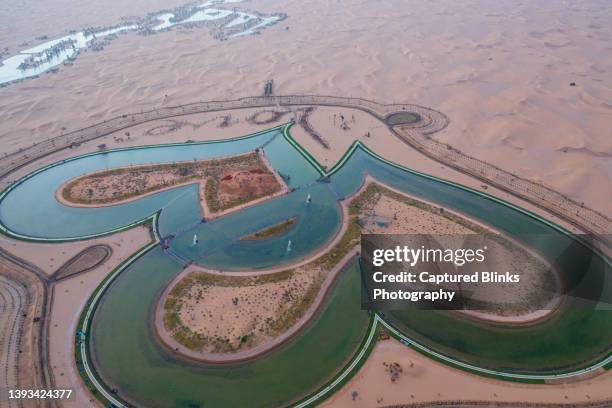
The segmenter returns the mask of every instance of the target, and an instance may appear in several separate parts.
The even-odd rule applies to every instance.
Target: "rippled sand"
[[[612,144],[608,124],[612,116],[610,80],[611,49],[608,22],[612,12],[604,3],[590,2],[564,10],[561,5],[473,2],[459,6],[450,1],[425,5],[400,1],[378,2],[356,1],[348,8],[336,2],[266,1],[253,0],[245,5],[264,12],[288,12],[289,19],[259,36],[250,36],[223,42],[215,41],[207,30],[177,30],[148,38],[130,34],[118,39],[102,53],[84,53],[72,68],[3,89],[0,111],[7,120],[0,125],[0,135],[6,150],[43,138],[125,112],[200,99],[241,96],[260,93],[264,79],[274,77],[277,92],[357,95],[384,101],[413,101],[438,108],[450,116],[452,125],[437,136],[472,154],[540,180],[610,215],[612,206],[601,185],[610,185]],[[118,14],[160,10],[159,3],[136,8],[135,4],[99,12],[97,3],[66,6],[60,0],[38,5],[27,13],[10,10],[16,23],[3,25],[2,44],[32,40],[33,35],[62,34],[60,27],[116,23]],[[54,4],[51,28],[45,12]]]
[[[206,99],[234,98],[262,93],[266,79],[274,78],[276,94],[309,93],[366,97],[382,102],[404,101],[428,105],[449,115],[451,126],[434,136],[470,154],[546,184],[612,217],[612,126],[612,8],[607,0],[565,4],[560,2],[468,1],[355,0],[350,2],[327,0],[254,0],[237,6],[266,13],[285,12],[290,18],[256,36],[247,36],[223,42],[214,39],[209,30],[181,28],[150,37],[127,34],[114,41],[101,53],[84,52],[72,67],[62,67],[59,72],[0,89],[0,153],[12,151],[37,141],[124,113]],[[385,404],[451,399],[516,400],[517,393],[532,401],[576,402],[609,397],[610,374],[576,384],[551,387],[510,384],[479,378],[442,366],[392,341],[379,344],[361,372],[327,403],[331,406],[374,406],[383,395]],[[61,37],[71,29],[119,24],[122,16],[139,16],[184,4],[187,0],[80,1],[50,0],[35,2],[1,2],[0,7],[0,51],[8,46],[8,55],[16,55],[24,41],[36,46],[35,36]],[[108,271],[101,268],[83,278],[64,282],[52,318],[51,360],[59,385],[80,384],[72,367],[72,335],[83,300]],[[313,114],[313,123],[336,149],[350,145],[350,138],[360,138],[380,153],[408,165],[418,163],[418,169],[440,174],[440,165],[402,152],[398,141],[386,142],[387,133],[368,118],[356,117],[372,138],[364,138],[364,132],[333,132],[332,109],[321,109]],[[225,129],[200,124],[165,135],[159,124],[144,125],[132,132],[141,143],[236,136],[252,129],[242,123]],[[36,263],[50,273],[73,253],[46,247],[37,249]],[[328,152],[317,146],[296,128],[295,133],[329,167],[342,152]],[[117,258],[103,267],[109,268],[145,242],[148,235],[142,233],[116,251]],[[408,373],[393,385],[381,362],[399,361]],[[18,254],[32,254],[30,245],[14,248],[3,238],[1,244]],[[79,392],[80,407],[88,401],[89,395]],[[349,393],[359,390],[359,399],[353,404]],[[203,123],[217,116],[210,114],[197,117]],[[148,140],[144,132],[154,132]]]
[[[254,0],[237,7],[290,14],[287,20],[258,34],[221,42],[213,39],[208,30],[182,28],[155,36],[144,37],[132,34],[120,37],[101,53],[85,52],[72,67],[61,68],[60,72],[1,89],[0,113],[5,120],[0,125],[0,140],[5,151],[57,134],[126,112],[203,99],[229,98],[261,93],[266,79],[274,78],[277,93],[311,93],[360,96],[383,101],[408,101],[436,107],[451,117],[449,128],[435,136],[479,157],[549,185],[609,215],[612,211],[609,191],[604,188],[612,183],[612,136],[609,124],[612,118],[611,33],[612,8],[603,1],[589,1],[577,5],[501,2],[436,2],[396,1],[374,2],[363,0],[351,2],[350,7],[335,1],[291,1]],[[139,14],[178,5],[180,1],[131,2],[116,8],[94,2],[68,5],[62,0],[32,4],[27,11],[15,9],[15,5],[3,5],[4,12],[0,13],[0,42],[13,47],[38,35],[60,35],[66,28],[117,23],[121,15]]]

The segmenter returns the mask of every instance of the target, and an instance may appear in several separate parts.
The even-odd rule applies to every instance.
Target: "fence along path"
[[[590,237],[610,246],[610,235],[612,231],[612,220],[599,212],[589,208],[550,188],[523,178],[489,163],[467,155],[449,145],[437,141],[413,129],[407,128],[399,128],[394,132],[404,141],[433,159],[486,182],[500,189],[508,192],[546,210],[585,232],[596,235],[595,237]]]
[[[550,212],[585,232],[597,235],[597,239],[612,247],[608,235],[612,233],[612,219],[550,188],[517,176],[494,165],[467,155],[449,145],[433,140],[430,135],[445,128],[448,124],[448,119],[444,114],[422,106],[410,104],[380,104],[366,99],[313,95],[288,95],[286,96],[257,96],[225,101],[205,101],[172,107],[167,107],[139,113],[127,114],[84,128],[36,143],[27,148],[5,154],[0,160],[0,179],[31,162],[58,151],[80,143],[87,142],[133,126],[151,121],[190,114],[248,108],[295,105],[313,105],[354,108],[367,112],[385,123],[385,118],[391,113],[405,111],[416,112],[421,116],[421,120],[415,124],[389,126],[392,132],[404,142],[433,159],[450,167],[491,184]]]

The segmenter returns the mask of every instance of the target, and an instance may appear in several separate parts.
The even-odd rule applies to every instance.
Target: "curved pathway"
[[[0,178],[4,178],[16,170],[42,157],[77,144],[97,139],[120,130],[151,121],[191,114],[249,108],[295,105],[312,105],[342,107],[358,109],[372,115],[387,125],[391,132],[409,145],[432,159],[470,176],[484,181],[502,190],[519,197],[559,217],[585,232],[594,234],[593,239],[611,248],[612,244],[606,234],[612,233],[612,219],[554,190],[511,173],[485,161],[474,158],[449,145],[433,140],[430,135],[445,128],[449,122],[448,118],[440,112],[422,106],[410,104],[392,104],[386,105],[360,98],[348,98],[332,96],[310,95],[289,95],[287,96],[269,96],[247,97],[235,100],[201,102],[159,109],[117,117],[91,126],[46,140],[7,155],[0,160]],[[422,121],[406,125],[390,125],[385,120],[391,113],[403,111],[417,112],[420,116]]]
[[[1,378],[0,386],[3,390],[0,394],[0,405],[7,407],[15,407],[19,406],[19,402],[8,398],[7,390],[19,388],[18,362],[20,334],[24,319],[24,315],[28,298],[26,289],[18,282],[12,280],[0,274],[0,380]]]
[[[535,379],[550,379],[571,377],[590,372],[612,361],[611,356],[590,367],[573,372],[549,375],[526,375],[507,373],[479,368],[436,353],[402,335],[379,316],[375,315],[373,324],[364,345],[348,367],[330,384],[304,402],[296,405],[300,407],[314,402],[329,392],[351,374],[367,353],[378,323],[386,327],[406,344],[434,357],[445,361],[450,364],[467,370],[495,376],[526,380]],[[87,329],[91,319],[93,311],[100,297],[106,288],[112,281],[117,276],[131,263],[157,244],[157,240],[132,256],[129,261],[113,272],[98,291],[93,295],[86,311],[83,326],[83,332],[87,334]],[[118,406],[123,406],[110,393],[106,392],[104,388],[97,380],[87,360],[87,350],[83,341],[81,348],[86,373],[92,382],[102,395]],[[436,124],[433,120],[423,126],[423,132],[427,132],[427,129],[438,129],[442,122]],[[155,230],[157,214],[152,219]],[[339,163],[340,165],[347,160],[348,154]],[[335,166],[330,173],[339,167]]]
[[[24,290],[27,301],[23,306],[21,316],[26,312],[26,308],[34,306],[30,315],[40,317],[40,323],[33,325],[31,333],[33,334],[32,362],[35,378],[30,378],[37,388],[53,388],[54,384],[53,372],[49,363],[48,348],[49,316],[53,302],[53,281],[38,267],[0,247],[0,262],[4,263],[13,270],[20,271],[13,282]],[[57,407],[62,405],[59,400],[46,400],[46,407]],[[0,275],[0,279],[8,279],[8,277]],[[5,331],[0,330],[0,339]],[[22,319],[21,326],[26,323]],[[17,341],[24,341],[19,337]],[[0,280],[0,288],[3,285]],[[0,388],[4,387],[0,383]]]
[[[142,223],[150,223],[153,231],[153,239],[149,244],[142,248],[122,263],[119,267],[109,274],[109,275],[94,292],[88,301],[84,309],[81,313],[83,323],[80,329],[84,336],[89,335],[89,326],[95,310],[101,297],[110,284],[128,267],[141,257],[159,244],[160,240],[158,228],[158,223],[159,211],[153,215],[145,219]],[[91,362],[89,360],[89,356],[87,343],[83,338],[80,342],[79,350],[81,354],[82,362],[85,373],[87,377],[92,384],[98,391],[102,395],[111,403],[118,408],[128,408],[121,402],[100,383]]]

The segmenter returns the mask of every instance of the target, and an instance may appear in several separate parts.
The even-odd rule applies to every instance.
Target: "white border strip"
[[[606,365],[612,361],[612,355],[601,361],[593,365],[577,371],[559,374],[545,374],[537,375],[509,373],[482,368],[454,359],[439,353],[424,346],[404,335],[384,320],[377,313],[376,318],[382,325],[396,336],[400,338],[405,345],[417,348],[425,353],[450,364],[461,367],[468,370],[491,375],[515,379],[530,380],[547,380],[572,377],[581,375],[593,371]]]
[[[115,279],[118,275],[131,265],[145,253],[159,244],[159,237],[157,228],[158,212],[143,221],[151,220],[153,231],[154,241],[144,247],[134,254],[119,268],[107,278],[106,282],[102,286],[98,288],[94,297],[91,301],[83,322],[81,330],[88,342],[88,328],[89,322],[98,304],[99,299],[105,292],[108,287]],[[104,386],[99,382],[90,366],[88,359],[87,345],[86,341],[81,340],[80,346],[82,362],[87,376],[96,389],[109,401],[118,408],[127,408],[127,406],[117,400],[114,396],[107,392]]]
[[[483,368],[459,361],[434,351],[405,336],[376,314],[366,341],[357,355],[352,361],[349,366],[330,383],[314,395],[292,407],[297,408],[304,408],[314,403],[325,396],[347,378],[364,357],[373,340],[379,322],[402,341],[406,346],[413,346],[425,353],[445,362],[471,371],[508,378],[528,380],[539,380],[567,378],[584,374],[605,366],[612,361],[612,354],[605,359],[593,365],[583,369],[562,374],[536,375],[508,373]],[[282,132],[284,136],[292,146],[298,150],[323,176],[329,176],[338,171],[350,158],[356,149],[360,147],[368,154],[385,163],[410,173],[456,187],[507,206],[534,218],[567,235],[567,231],[551,222],[542,218],[531,212],[500,199],[465,186],[442,179],[404,167],[383,158],[359,141],[355,142],[334,166],[326,173],[315,159],[296,142],[289,134],[289,125],[283,125],[272,129],[234,139],[243,139],[283,127]],[[159,212],[140,220],[107,232],[72,238],[51,238],[47,239],[27,236],[10,231],[0,221],[0,229],[8,235],[24,239],[38,241],[65,241],[86,239],[121,231],[146,222],[152,220],[153,231],[155,240],[151,243],[134,254],[118,269],[117,269],[97,291],[88,308],[81,331],[87,336],[88,324],[100,298],[107,288],[119,274],[132,264],[142,255],[147,252],[159,243],[159,237],[157,227]],[[111,395],[97,379],[89,364],[86,343],[81,341],[81,356],[86,374],[94,386],[106,399],[119,408],[128,407]],[[0,202],[15,187],[36,174],[56,165],[72,160],[106,152],[95,152],[60,161],[44,167],[27,175],[11,185],[0,194]],[[150,147],[154,146],[143,146],[115,150],[126,150]],[[223,140],[195,143],[200,144],[222,142]],[[153,145],[160,147],[175,144]],[[604,255],[603,260],[608,261]]]
[[[336,378],[336,379],[314,395],[306,400],[293,406],[293,408],[303,408],[308,406],[323,397],[332,390],[349,375],[365,355],[369,347],[376,332],[377,327],[378,315],[375,315],[374,321],[373,323],[367,339],[363,347],[347,368],[340,374]]]
[[[193,142],[180,142],[160,144],[135,146],[126,147],[87,153],[54,162],[37,169],[8,185],[5,189],[0,192],[0,204],[11,191],[29,179],[42,172],[54,167],[76,160],[93,156],[117,152],[146,149],[151,149],[169,147],[203,145],[229,142],[242,140],[259,136],[269,132],[278,131],[282,134],[290,124],[285,124],[239,137]],[[142,219],[135,221],[127,225],[98,233],[69,237],[64,237],[46,238],[27,235],[13,231],[0,220],[0,231],[10,237],[22,240],[36,242],[70,242],[95,238],[110,235],[136,226],[145,222],[154,215],[150,215]]]

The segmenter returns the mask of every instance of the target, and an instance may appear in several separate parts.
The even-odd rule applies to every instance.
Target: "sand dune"
[[[230,99],[262,93],[264,82],[272,77],[278,94],[307,93],[365,97],[384,103],[411,102],[434,107],[450,117],[450,126],[435,137],[475,156],[549,186],[612,217],[612,127],[612,9],[606,0],[589,0],[579,3],[466,0],[461,2],[401,0],[339,2],[331,0],[254,0],[234,6],[266,13],[285,12],[290,18],[260,34],[221,42],[214,39],[209,30],[180,27],[154,36],[122,35],[100,52],[83,52],[73,66],[60,67],[59,72],[0,89],[0,154],[125,113],[209,99]],[[550,388],[502,383],[465,375],[432,362],[392,341],[380,344],[361,372],[327,403],[334,406],[373,406],[384,395],[384,403],[478,397],[514,401],[517,390],[529,400],[572,402],[609,397],[609,375],[571,386]],[[42,2],[0,2],[0,52],[17,53],[23,44],[36,45],[38,36],[60,37],[71,29],[118,24],[123,16],[138,16],[186,4],[186,0],[81,1],[49,0]],[[395,161],[479,188],[479,184],[415,153],[383,130],[377,122],[356,112],[360,132],[342,132],[329,117],[341,109],[319,108],[313,113],[312,122],[335,149],[326,151],[296,126],[293,133],[324,165],[331,166],[355,138]],[[114,264],[146,241],[147,235],[133,231],[124,233],[133,241],[116,250],[114,258],[102,267],[58,286],[63,295],[53,312],[51,359],[59,385],[80,384],[72,365],[72,337],[82,301]],[[123,131],[69,152],[75,154],[95,149],[97,142],[115,146],[236,136],[267,127],[247,124],[246,118],[257,110],[232,113],[241,123],[218,129],[219,113],[195,115],[145,124],[131,130],[131,140],[116,143],[112,137],[125,137]],[[43,244],[15,247],[5,238],[0,243],[20,256],[35,250],[34,262],[50,274],[87,243],[59,247]],[[393,360],[412,367],[401,385],[389,382],[381,362]],[[89,397],[82,393],[75,405],[86,406]],[[436,385],[455,383],[439,395]],[[353,404],[349,392],[360,390],[359,400]],[[374,383],[380,395],[368,394]],[[367,139],[362,128],[372,133]],[[61,155],[44,158],[48,162]]]
[[[265,79],[274,78],[278,93],[313,93],[360,96],[383,101],[410,101],[435,107],[451,117],[449,128],[435,136],[469,153],[530,177],[537,177],[549,185],[607,214],[612,214],[612,200],[602,196],[601,187],[612,182],[611,151],[612,90],[610,86],[612,58],[609,42],[612,32],[608,25],[612,12],[603,2],[589,1],[573,7],[561,4],[470,1],[460,5],[452,2],[354,1],[348,5],[336,2],[254,0],[239,6],[266,12],[287,12],[289,19],[257,36],[247,36],[222,42],[214,40],[206,30],[180,28],[154,36],[122,35],[101,53],[84,52],[72,67],[62,67],[58,74],[46,74],[36,79],[1,89],[0,112],[5,119],[0,126],[0,138],[5,151],[126,112],[203,99],[228,98],[260,93]],[[5,4],[12,22],[1,21],[0,39],[11,48],[42,34],[55,35],[77,25],[99,25],[119,22],[119,17],[176,6],[181,2],[135,2],[119,7],[102,7],[100,3],[68,5],[62,0],[31,4],[26,11]],[[572,172],[572,179],[558,177]]]

